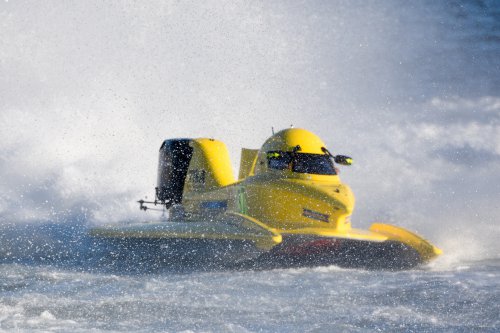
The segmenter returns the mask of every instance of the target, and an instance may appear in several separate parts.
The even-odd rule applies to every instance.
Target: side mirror
[[[337,155],[335,156],[334,157],[334,162],[339,164],[342,165],[352,165],[353,161],[351,157],[342,155]]]

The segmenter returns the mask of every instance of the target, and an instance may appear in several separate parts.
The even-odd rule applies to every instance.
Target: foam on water
[[[44,267],[2,265],[2,313],[0,327],[7,331],[16,328],[21,331],[34,330],[61,331],[122,331],[143,332],[148,331],[247,332],[327,331],[338,329],[345,331],[401,331],[462,331],[479,330],[493,332],[498,326],[498,261],[473,264],[468,268],[438,272],[422,270],[406,272],[370,272],[332,268],[260,271],[193,273],[189,274],[129,275],[90,274]]]

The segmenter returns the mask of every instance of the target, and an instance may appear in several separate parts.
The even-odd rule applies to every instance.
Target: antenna
[[[273,125],[271,128],[272,130],[272,135],[274,135],[275,134]]]

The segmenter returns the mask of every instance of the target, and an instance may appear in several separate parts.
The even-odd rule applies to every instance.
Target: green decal
[[[246,198],[246,195],[244,187],[239,187],[238,192],[238,201],[239,213],[247,215],[248,213]]]

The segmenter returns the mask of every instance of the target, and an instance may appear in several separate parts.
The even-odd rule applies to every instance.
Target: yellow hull
[[[192,139],[166,140],[160,150],[160,161],[156,203],[164,204],[170,211],[171,223],[126,227],[109,227],[92,230],[95,236],[113,238],[172,239],[248,241],[263,254],[264,261],[271,259],[289,263],[336,263],[344,265],[372,267],[406,268],[429,261],[440,254],[440,250],[421,237],[402,228],[380,223],[374,224],[367,230],[354,229],[351,225],[351,215],[354,209],[355,199],[349,187],[342,183],[331,160],[348,165],[353,161],[345,156],[332,156],[318,137],[308,131],[297,129],[288,129],[280,132],[268,139],[260,150],[243,149],[238,180],[234,179],[226,147],[222,142],[211,139]]]

